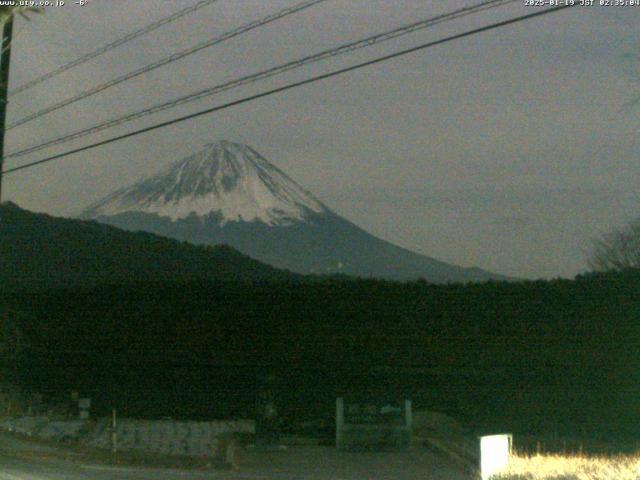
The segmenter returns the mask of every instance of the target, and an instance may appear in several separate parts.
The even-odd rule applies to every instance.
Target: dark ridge
[[[64,219],[26,211],[11,203],[3,203],[0,207],[0,283],[3,289],[45,289],[61,287],[83,287],[105,283],[126,283],[146,281],[192,281],[196,280],[258,282],[269,280],[296,281],[301,280],[302,276],[268,266],[246,256],[226,245],[198,246],[144,232],[127,232],[114,227],[92,221]]]

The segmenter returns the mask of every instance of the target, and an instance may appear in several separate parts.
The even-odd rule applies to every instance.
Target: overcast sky
[[[640,7],[592,7],[578,7],[446,44],[357,71],[7,176],[4,183],[4,198],[32,210],[70,217],[107,193],[154,172],[221,138],[250,144],[336,212],[387,241],[448,262],[523,277],[571,277],[585,270],[590,238],[640,215],[640,108],[624,110],[623,105],[640,94]],[[10,131],[6,149],[10,151],[364,36],[475,3],[480,0],[328,0],[322,4],[196,54]],[[68,0],[66,6],[48,8],[44,14],[16,20],[11,69],[11,88],[182,8],[196,0],[93,0],[81,7]],[[292,0],[222,0],[10,99],[9,123],[88,88],[296,2]],[[343,66],[506,18],[536,11],[523,2],[449,23],[140,120],[39,154],[7,161],[6,168],[81,145]]]

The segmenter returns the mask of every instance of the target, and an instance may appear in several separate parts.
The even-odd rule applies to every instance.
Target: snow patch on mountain
[[[303,220],[311,213],[328,213],[329,209],[285,174],[249,146],[226,141],[207,145],[205,149],[178,162],[153,177],[141,181],[131,186],[117,191],[91,206],[84,212],[83,217],[92,218],[115,215],[128,212],[141,212],[169,218],[174,221],[194,215],[203,217],[213,214],[219,215],[221,225],[231,222],[243,222],[259,221],[269,225],[284,225]]]

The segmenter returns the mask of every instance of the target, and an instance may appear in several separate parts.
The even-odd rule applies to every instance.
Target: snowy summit
[[[249,146],[222,140],[213,144],[208,144],[205,149],[178,162],[153,177],[141,181],[131,186],[117,191],[88,208],[84,216],[94,218],[130,212],[146,213],[168,218],[175,222],[193,215],[204,217],[217,214],[221,225],[231,222],[260,222],[270,225],[286,225],[294,221],[304,220],[310,213],[329,213],[328,208],[297,184],[283,172]]]

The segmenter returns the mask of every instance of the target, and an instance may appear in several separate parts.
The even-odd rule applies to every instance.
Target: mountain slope
[[[57,218],[42,214],[36,214],[23,210],[11,203],[5,203],[0,206],[0,284],[4,289],[15,288],[32,288],[39,289],[96,285],[102,283],[123,283],[145,281],[236,280],[240,281],[291,280],[299,277],[295,274],[278,270],[251,259],[226,246],[209,247],[192,245],[147,233],[123,231],[113,227],[94,222]]]
[[[277,267],[303,273],[342,273],[350,275],[405,280],[421,278],[436,283],[478,281],[507,278],[475,268],[462,268],[401,248],[375,237],[332,211],[250,147],[222,140],[177,163],[155,176],[115,192],[87,209],[81,216],[130,230],[142,230],[197,244],[211,245],[225,243],[252,257]]]

